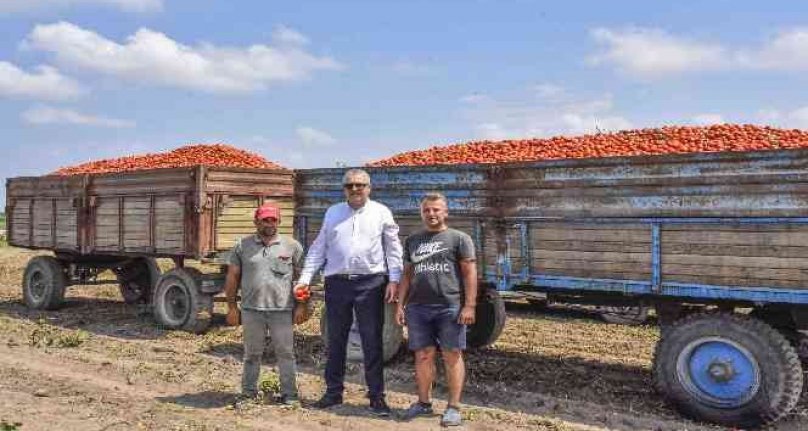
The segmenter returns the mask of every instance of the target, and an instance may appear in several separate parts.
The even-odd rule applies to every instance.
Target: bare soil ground
[[[238,389],[241,370],[241,329],[223,326],[223,309],[219,309],[213,327],[203,336],[157,328],[147,308],[123,304],[116,286],[71,286],[66,307],[54,312],[29,311],[21,302],[21,276],[26,261],[36,253],[0,247],[0,430],[120,430],[127,429],[190,430],[244,429],[291,430],[349,429],[353,431],[439,429],[437,416],[405,423],[368,416],[359,366],[350,366],[346,405],[323,412],[305,407],[321,395],[324,356],[317,315],[297,329],[296,342],[300,372],[298,381],[304,402],[303,408],[287,408],[269,403],[235,409],[230,405]],[[630,327],[605,324],[582,312],[559,309],[537,311],[527,304],[511,303],[505,333],[493,347],[467,354],[468,384],[464,400],[465,430],[716,430],[721,428],[686,420],[668,407],[650,386],[650,360],[659,333],[652,327]],[[387,366],[388,401],[395,410],[402,411],[414,400],[413,366],[410,356],[403,352]],[[808,429],[808,404],[803,400],[796,413],[776,426],[778,430]],[[436,385],[438,412],[445,404],[445,385]],[[275,359],[268,353],[265,359],[265,374],[272,376]]]

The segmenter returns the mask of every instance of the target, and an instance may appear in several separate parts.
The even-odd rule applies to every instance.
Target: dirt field
[[[0,247],[0,430],[120,430],[127,429],[190,430],[242,429],[291,430],[348,429],[353,431],[439,429],[437,416],[405,423],[368,417],[359,367],[349,369],[350,384],[345,405],[326,412],[305,408],[321,394],[324,356],[316,316],[297,330],[296,345],[300,369],[299,382],[304,408],[291,409],[269,404],[234,410],[230,405],[237,390],[241,367],[240,329],[224,327],[221,313],[207,335],[194,335],[157,328],[147,309],[122,303],[115,286],[71,286],[66,307],[56,312],[33,312],[21,305],[20,281],[24,264],[33,253]],[[719,428],[687,421],[665,405],[651,387],[649,369],[653,346],[658,336],[655,328],[606,325],[583,313],[554,309],[540,313],[523,303],[509,306],[509,320],[504,334],[494,347],[467,355],[469,373],[464,412],[467,430],[715,430]],[[414,398],[412,359],[403,352],[387,367],[388,401],[395,410],[403,410]],[[795,414],[776,428],[784,430],[808,429],[808,402],[803,401]],[[445,386],[437,385],[438,411],[443,407]],[[273,375],[274,358],[268,353],[265,368],[266,375]]]

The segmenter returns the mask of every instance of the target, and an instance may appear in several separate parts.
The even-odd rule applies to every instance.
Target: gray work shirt
[[[408,294],[407,303],[420,304],[463,304],[464,289],[460,261],[466,259],[475,260],[475,250],[472,238],[468,234],[448,227],[445,231],[435,232],[425,230],[412,234],[405,240],[404,251],[404,262],[413,266],[413,271]]]
[[[303,258],[303,249],[300,243],[293,239],[278,235],[270,244],[265,245],[259,235],[252,235],[243,238],[237,242],[230,255],[229,265],[240,266],[241,308],[246,310],[263,311],[274,311],[293,310],[295,303],[293,292],[293,279],[295,272],[299,273]]]

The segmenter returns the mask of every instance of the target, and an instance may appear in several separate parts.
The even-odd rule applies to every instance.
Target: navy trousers
[[[386,275],[365,275],[350,279],[339,276],[325,277],[325,297],[328,339],[328,354],[325,372],[325,378],[327,387],[326,395],[341,396],[344,390],[344,384],[347,344],[355,310],[362,347],[366,381],[368,388],[368,398],[373,399],[384,398],[383,350],[384,297],[387,280]]]

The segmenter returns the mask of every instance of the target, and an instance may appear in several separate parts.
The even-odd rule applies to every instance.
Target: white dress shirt
[[[308,251],[298,284],[309,284],[317,271],[324,267],[324,276],[340,274],[388,274],[390,282],[399,282],[402,270],[402,247],[398,236],[399,228],[393,218],[391,211],[384,205],[369,199],[364,206],[355,210],[345,202],[333,205],[327,209],[321,229]]]

